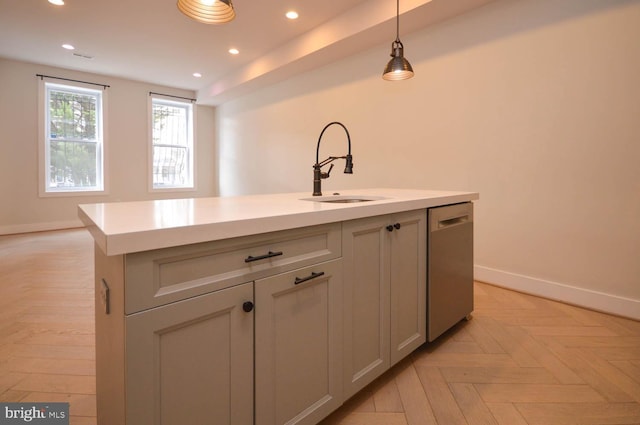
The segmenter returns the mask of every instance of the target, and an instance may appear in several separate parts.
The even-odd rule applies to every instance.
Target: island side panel
[[[124,290],[124,255],[106,256],[98,245],[94,246],[95,258],[95,327],[96,349],[96,381],[97,425],[122,425],[126,423],[125,414],[125,365]],[[108,294],[105,292],[108,286]]]

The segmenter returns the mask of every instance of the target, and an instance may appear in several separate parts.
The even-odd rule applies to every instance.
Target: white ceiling
[[[196,91],[199,103],[217,104],[264,85],[280,81],[297,73],[335,61],[352,53],[370,48],[395,38],[396,1],[390,0],[233,0],[237,19],[225,25],[207,25],[191,20],[178,11],[175,0],[65,0],[65,6],[53,6],[46,0],[0,0],[0,57],[148,82],[155,84]],[[400,5],[401,15],[401,35],[485,4],[494,0],[403,0]],[[299,20],[289,21],[284,15],[291,8],[300,14]],[[71,53],[60,46],[67,42],[77,48]],[[232,57],[228,52],[231,47],[239,48],[240,54]],[[192,77],[194,72],[201,72],[202,78]]]

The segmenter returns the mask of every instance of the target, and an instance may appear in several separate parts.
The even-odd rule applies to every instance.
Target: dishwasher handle
[[[433,232],[473,222],[473,204],[469,202],[428,209],[429,211],[429,231]]]
[[[470,218],[468,214],[464,215],[450,218],[442,219],[438,221],[438,229],[440,229],[453,226],[460,224],[462,224],[469,221]]]

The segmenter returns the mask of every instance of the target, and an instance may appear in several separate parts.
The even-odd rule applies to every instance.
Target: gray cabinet
[[[253,300],[253,283],[247,283],[190,299],[170,304],[126,317],[126,415],[128,424],[194,424],[249,425],[253,424],[253,311],[243,311],[243,304]]]
[[[97,416],[99,425],[138,425],[219,424],[248,425],[254,423],[254,310],[247,312],[242,309],[245,303],[254,301],[254,285],[259,286],[261,294],[268,287],[278,288],[280,276],[287,276],[286,272],[300,269],[341,257],[341,223],[334,223],[306,228],[107,257],[96,245],[95,255]],[[339,340],[339,289],[341,271],[339,262],[327,268],[324,277],[308,285],[296,285],[295,299],[308,296],[322,289],[328,291],[323,306],[312,306],[313,319],[319,308],[330,308],[331,318],[325,339],[329,337],[331,353],[339,353],[340,348],[333,345]],[[331,386],[327,387],[328,401],[324,399],[309,414],[310,418],[322,417],[341,404],[341,394],[332,377]],[[294,299],[278,295],[270,308],[265,301],[265,307],[282,314],[282,301]],[[341,369],[332,356],[330,365],[332,372]],[[282,329],[284,322],[274,322],[274,331]],[[277,398],[278,411],[289,412]],[[306,316],[302,313],[294,319],[300,321]],[[281,353],[276,352],[277,359],[283,360]]]
[[[390,333],[391,367],[426,341],[426,301],[427,279],[426,275],[427,255],[427,243],[426,214],[424,210],[402,213],[393,215],[391,220],[397,228],[389,235],[390,269]]]
[[[259,425],[314,425],[324,418],[343,402],[425,341],[426,240],[425,211],[421,210],[272,233],[108,257],[96,246],[96,367],[98,425],[252,424]]]
[[[256,314],[255,321],[256,425],[297,424],[314,425],[342,404],[342,263],[340,259],[255,281]]]
[[[344,300],[344,356],[343,369],[345,397],[350,397],[388,369],[390,364],[390,326],[390,279],[389,275],[388,236],[385,227],[390,223],[388,215],[350,221],[343,223],[343,252],[344,270],[343,274]]]
[[[343,222],[344,300],[344,386],[345,398],[350,397],[420,345],[426,341],[426,211],[420,210]]]

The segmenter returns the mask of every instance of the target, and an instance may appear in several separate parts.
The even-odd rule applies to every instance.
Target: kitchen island
[[[425,341],[426,299],[426,209],[478,199],[478,193],[398,189],[366,189],[319,197],[301,193],[79,205],[79,215],[95,239],[96,349],[98,424],[253,424],[316,423]]]

